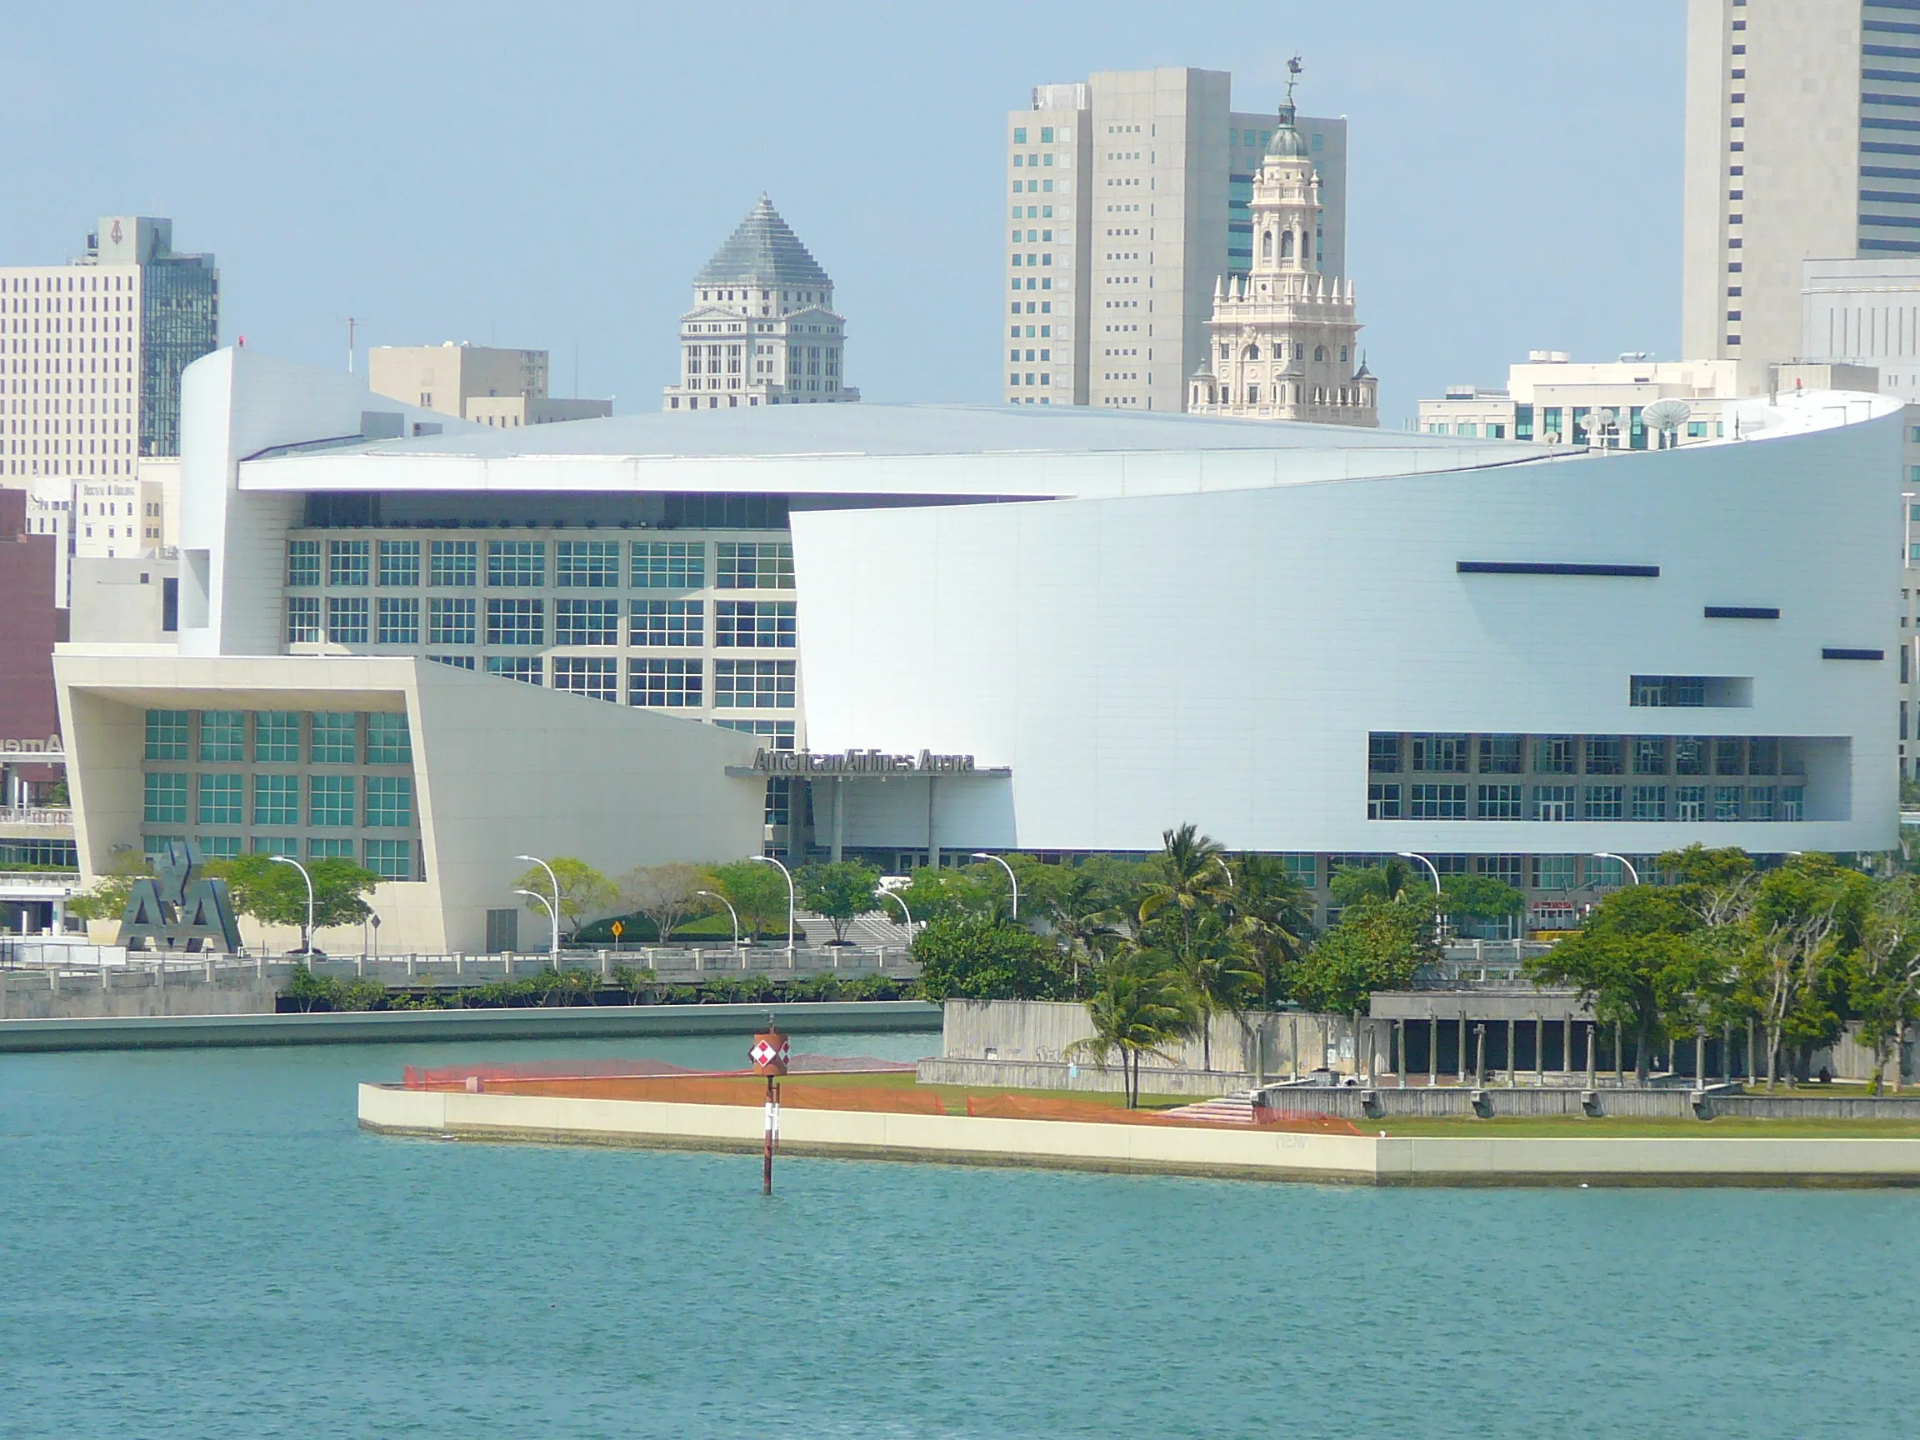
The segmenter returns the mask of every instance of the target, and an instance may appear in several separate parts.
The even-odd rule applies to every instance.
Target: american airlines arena
[[[1620,863],[1696,841],[1769,853],[1890,849],[1898,836],[1896,768],[1899,404],[1879,397],[1817,393],[1749,401],[1735,441],[1631,452],[1073,408],[788,407],[635,415],[502,432],[402,406],[340,376],[228,349],[192,365],[184,381],[180,640],[176,646],[60,647],[56,670],[82,870],[187,837],[215,856],[251,851],[353,858],[382,874],[383,943],[416,950],[483,947],[527,854],[576,854],[611,872],[668,860],[866,856],[890,870],[978,851],[1139,853],[1188,820],[1231,847],[1279,854],[1321,897],[1338,864],[1400,851],[1519,885],[1542,926],[1621,880]]]

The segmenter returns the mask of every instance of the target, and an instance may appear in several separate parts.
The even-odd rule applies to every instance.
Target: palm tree
[[[1247,964],[1247,945],[1234,933],[1235,887],[1221,846],[1189,823],[1163,833],[1163,850],[1153,863],[1155,876],[1146,886],[1138,909],[1143,937],[1165,951],[1185,981],[1198,1014],[1203,1046],[1203,1068],[1211,1070],[1210,1033],[1212,1015],[1233,1010],[1252,976]]]
[[[1261,1002],[1269,1007],[1283,998],[1286,971],[1298,963],[1313,934],[1313,896],[1287,869],[1278,857],[1247,853],[1237,860],[1234,898],[1238,927],[1250,946],[1252,969],[1258,974]]]
[[[1178,975],[1154,952],[1135,948],[1124,951],[1102,965],[1097,988],[1086,1003],[1095,1034],[1070,1046],[1068,1054],[1090,1058],[1102,1069],[1117,1050],[1120,1059],[1126,1106],[1131,1109],[1139,1105],[1140,1061],[1143,1054],[1167,1058],[1167,1047],[1188,1033],[1194,1018]]]

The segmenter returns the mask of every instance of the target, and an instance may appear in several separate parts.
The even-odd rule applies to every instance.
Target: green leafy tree
[[[558,911],[559,927],[564,935],[576,934],[582,921],[606,913],[618,901],[618,890],[606,876],[586,862],[575,857],[562,856],[548,862],[558,883],[559,893],[555,896],[545,868],[535,865],[516,879],[515,886],[546,898]],[[546,908],[530,898],[524,904],[528,911],[545,916]]]
[[[1449,875],[1442,879],[1442,908],[1450,917],[1487,921],[1501,920],[1521,913],[1525,907],[1525,898],[1521,891],[1491,875]]]
[[[1309,1007],[1329,1013],[1354,1014],[1365,1008],[1372,992],[1409,989],[1418,968],[1439,958],[1431,893],[1392,900],[1365,899],[1348,906],[1339,923],[1326,932],[1293,969],[1289,982],[1295,998]]]
[[[877,869],[855,862],[842,862],[807,867],[796,876],[801,905],[827,919],[833,927],[835,943],[844,943],[846,927],[853,918],[874,912],[882,904],[875,892],[880,876]]]
[[[917,923],[959,917],[987,918],[996,915],[997,903],[1004,906],[1008,894],[1003,875],[996,888],[978,866],[966,869],[919,867],[912,872],[909,885],[899,892]]]
[[[264,924],[305,928],[308,914],[308,890],[299,870],[263,854],[248,854],[209,864],[209,872],[225,879],[235,914],[250,916]],[[374,913],[363,897],[381,884],[379,875],[340,857],[303,862],[312,882],[314,928],[318,930],[358,924]]]
[[[710,878],[704,868],[686,863],[668,863],[654,866],[636,867],[622,876],[618,884],[619,901],[629,913],[642,915],[652,922],[657,936],[662,943],[669,941],[675,926],[691,916],[708,912],[709,904],[699,892],[710,887]]]
[[[1432,894],[1424,869],[1419,870],[1402,858],[1394,856],[1379,864],[1345,865],[1334,871],[1329,882],[1330,893],[1335,903],[1342,907],[1351,907],[1367,901],[1389,902],[1412,896]]]
[[[1757,1017],[1766,1035],[1768,1090],[1775,1088],[1782,1054],[1790,1050],[1803,1058],[1814,1047],[1832,1042],[1842,1027],[1849,956],[1857,947],[1871,907],[1872,882],[1862,873],[1841,867],[1829,855],[1809,854],[1794,857],[1742,889],[1743,903],[1722,922],[1740,932],[1735,999]]]
[[[717,888],[735,908],[743,924],[755,938],[776,932],[785,936],[789,896],[786,880],[774,866],[755,861],[739,861],[718,867],[711,873]]]
[[[1100,964],[1094,992],[1085,1003],[1095,1035],[1072,1044],[1068,1054],[1090,1059],[1102,1069],[1117,1052],[1122,1069],[1125,1101],[1128,1108],[1138,1107],[1140,1091],[1140,1061],[1148,1055],[1166,1058],[1171,1047],[1187,1035],[1199,1020],[1183,977],[1156,952],[1129,946]]]
[[[948,916],[926,923],[915,937],[911,952],[921,968],[920,989],[925,998],[936,1002],[947,998],[1040,1000],[1067,998],[1069,985],[1059,948],[1053,941],[1021,927],[994,920],[965,916]]]
[[[1847,980],[1851,1009],[1860,1021],[1860,1040],[1871,1049],[1875,1062],[1870,1091],[1877,1094],[1906,1028],[1920,1017],[1920,880],[1912,875],[1899,875],[1874,887],[1872,902],[1861,926],[1861,940],[1848,959]],[[1899,1071],[1894,1067],[1896,1091]]]
[[[115,852],[108,869],[87,890],[77,893],[66,902],[66,914],[85,921],[119,919],[124,915],[134,882],[139,878],[151,874],[151,865],[140,852],[128,849]]]
[[[1668,1035],[1670,1020],[1694,1016],[1696,993],[1726,966],[1703,932],[1702,919],[1681,891],[1642,885],[1622,889],[1605,896],[1589,913],[1580,931],[1526,962],[1525,973],[1537,985],[1572,986],[1602,1023],[1617,1023],[1635,1035],[1636,1073],[1644,1085],[1654,1045]]]

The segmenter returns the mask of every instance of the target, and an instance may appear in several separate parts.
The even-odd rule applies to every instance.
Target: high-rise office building
[[[1920,13],[1904,0],[1690,0],[1688,21],[1682,347],[1689,358],[1732,358],[1747,362],[1755,383],[1764,383],[1763,367],[1801,355],[1803,262],[1920,252]]]
[[[756,206],[694,278],[694,306],[680,318],[683,378],[663,391],[663,410],[858,401],[859,391],[844,384],[845,319],[832,309],[834,283],[763,194]]]
[[[0,356],[5,407],[0,483],[26,488],[42,478],[132,477],[139,457],[179,454],[180,376],[187,365],[218,347],[219,279],[212,256],[174,253],[170,219],[123,216],[103,218],[82,254],[63,265],[0,267]]]
[[[1011,217],[1005,271],[1011,291],[1001,333],[1007,339],[1004,397],[1015,404],[1068,404],[1179,411],[1185,407],[1186,379],[1206,357],[1215,282],[1249,273],[1253,263],[1252,206],[1254,178],[1277,124],[1275,113],[1235,112],[1227,73],[1176,67],[1145,71],[1096,73],[1087,82],[1036,86],[1029,109],[1008,113],[1006,138]],[[1345,274],[1346,121],[1304,118],[1297,121],[1321,180],[1322,223],[1313,241],[1320,269],[1331,275]]]

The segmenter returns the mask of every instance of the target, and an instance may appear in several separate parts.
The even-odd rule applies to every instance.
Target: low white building
[[[522,433],[449,422],[443,434],[406,435],[422,412],[389,415],[349,378],[223,350],[188,372],[178,657],[135,646],[69,647],[56,661],[82,865],[93,874],[119,849],[195,837],[208,850],[350,855],[390,876],[376,902],[399,948],[482,945],[525,855],[557,848],[614,871],[658,858],[716,861],[770,848],[791,860],[859,853],[892,868],[971,851],[1139,852],[1186,820],[1236,848],[1276,853],[1324,899],[1333,869],[1362,857],[1415,851],[1443,872],[1492,874],[1526,889],[1540,924],[1621,879],[1620,863],[1696,841],[1756,851],[1878,851],[1896,843],[1896,675],[1884,610],[1899,564],[1887,539],[1902,416],[1890,401],[1802,392],[1742,412],[1741,439],[1649,453],[1055,407],[780,407],[639,415]]]

